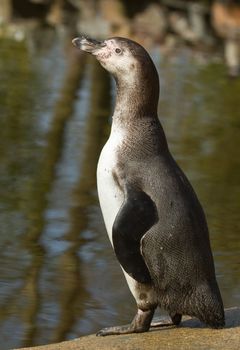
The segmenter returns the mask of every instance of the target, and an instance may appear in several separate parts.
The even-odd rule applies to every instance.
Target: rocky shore
[[[219,330],[215,330],[207,328],[196,319],[185,317],[180,327],[166,327],[161,329],[157,328],[153,329],[149,332],[140,334],[134,334],[117,336],[97,337],[95,335],[85,336],[71,341],[67,341],[56,344],[26,348],[20,350],[95,350],[142,350],[140,349],[149,350],[171,350],[219,350],[223,349],[240,350],[240,307],[225,309],[226,321],[226,328]]]

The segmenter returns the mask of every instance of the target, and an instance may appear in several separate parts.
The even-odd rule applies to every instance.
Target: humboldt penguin
[[[102,336],[116,334],[122,334],[148,331],[157,305],[166,310],[170,316],[171,324],[178,325],[181,321],[182,315],[194,316],[212,328],[220,328],[224,326],[224,312],[222,300],[216,279],[213,258],[210,245],[208,229],[203,209],[189,181],[170,153],[165,135],[157,114],[159,91],[159,80],[157,71],[152,60],[146,50],[139,44],[126,38],[116,37],[101,41],[94,40],[86,37],[73,39],[73,44],[78,48],[95,56],[102,66],[114,76],[117,92],[110,136],[101,152],[97,169],[97,185],[100,204],[106,228],[115,253],[137,305],[137,312],[132,322],[128,325],[111,327],[100,330],[97,334]]]

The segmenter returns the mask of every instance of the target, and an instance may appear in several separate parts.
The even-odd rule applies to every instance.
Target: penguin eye
[[[119,48],[116,48],[115,51],[118,55],[119,54],[123,51]]]

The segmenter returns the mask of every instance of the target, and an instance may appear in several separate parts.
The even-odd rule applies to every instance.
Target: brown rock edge
[[[197,319],[193,318],[185,317],[180,327],[169,327],[155,328],[146,333],[100,337],[94,335],[84,336],[74,340],[49,345],[25,348],[20,349],[23,350],[96,350],[143,350],[200,350],[218,350],[223,349],[236,350],[240,350],[240,307],[225,309],[226,323],[225,329],[216,330],[208,328],[202,324]]]

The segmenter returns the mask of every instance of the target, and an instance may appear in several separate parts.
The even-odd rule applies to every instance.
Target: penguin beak
[[[97,40],[82,36],[81,38],[74,38],[72,41],[73,45],[77,48],[86,52],[93,54],[100,49],[106,46],[106,45],[104,42],[98,41]]]

